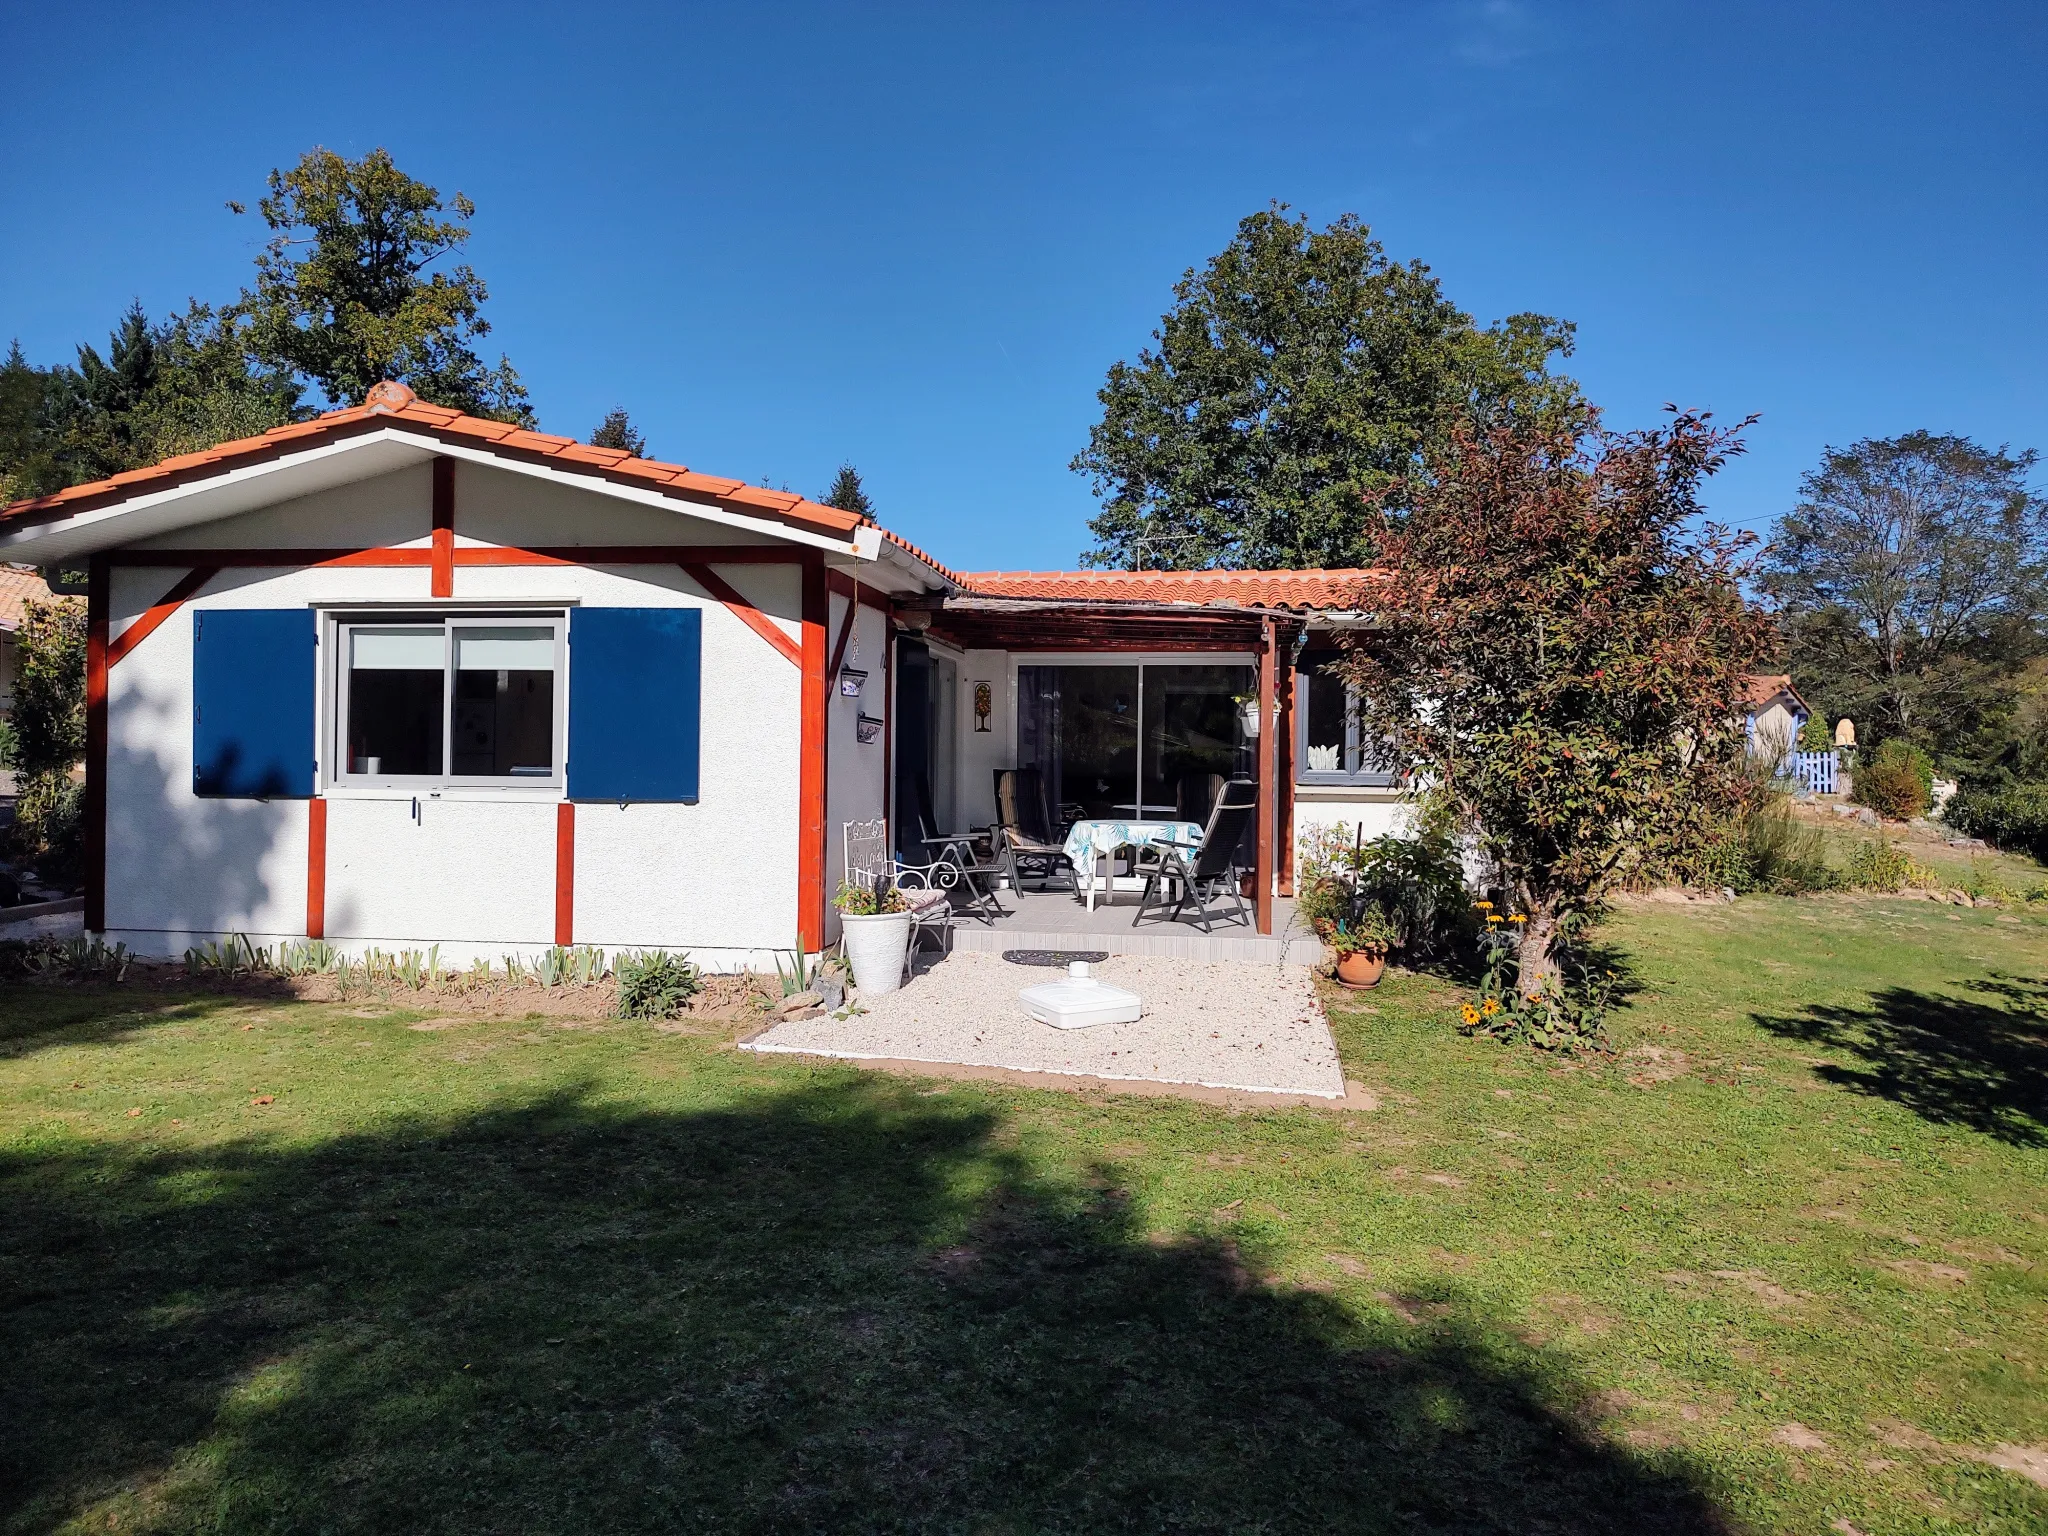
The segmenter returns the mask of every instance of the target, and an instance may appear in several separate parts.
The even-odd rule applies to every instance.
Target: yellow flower
[[[1480,1017],[1479,1010],[1469,1003],[1462,1005],[1461,1014],[1464,1023],[1469,1025],[1477,1023]]]
[[[1487,997],[1481,1005],[1481,1011],[1486,1015],[1490,1016],[1498,1012],[1501,1006],[1497,999]]]
[[[1508,919],[1511,923],[1524,924],[1528,921],[1525,915],[1517,914],[1512,916]]]
[[[1478,909],[1484,911],[1490,911],[1494,905],[1488,901],[1481,901],[1476,903]]]

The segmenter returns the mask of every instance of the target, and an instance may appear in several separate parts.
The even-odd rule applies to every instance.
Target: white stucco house
[[[1033,767],[1054,803],[1092,814],[1184,803],[1188,785],[1235,773],[1258,781],[1257,906],[1263,932],[1289,885],[1296,827],[1321,818],[1383,831],[1398,818],[1398,776],[1361,745],[1342,687],[1314,669],[1371,572],[959,573],[860,516],[792,495],[432,407],[387,382],[359,406],[0,510],[0,561],[89,569],[86,927],[155,957],[236,932],[259,944],[318,936],[351,951],[438,943],[451,963],[572,944],[682,950],[711,967],[765,966],[769,953],[830,943],[843,823],[885,817],[906,847],[924,822],[948,829],[995,819],[995,769]]]

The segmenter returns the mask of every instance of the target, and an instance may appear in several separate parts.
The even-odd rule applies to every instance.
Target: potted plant
[[[1231,695],[1238,714],[1242,734],[1249,740],[1259,739],[1261,728],[1261,712],[1258,695],[1254,694]]]
[[[893,992],[901,987],[911,928],[911,914],[901,895],[887,876],[879,876],[870,884],[844,880],[833,902],[841,916],[843,949],[860,992],[872,996]]]
[[[1399,941],[1398,929],[1394,921],[1378,902],[1365,904],[1351,915],[1319,924],[1317,931],[1336,958],[1336,977],[1340,984],[1356,989],[1370,988],[1378,984],[1383,975],[1388,953]]]

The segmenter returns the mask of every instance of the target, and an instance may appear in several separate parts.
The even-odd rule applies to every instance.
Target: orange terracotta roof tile
[[[1359,568],[1262,571],[1228,570],[1169,571],[969,572],[959,578],[973,591],[982,596],[1344,611],[1360,607],[1368,584],[1387,579],[1383,570]]]
[[[337,441],[393,425],[405,424],[444,442],[546,459],[561,467],[619,483],[646,485],[691,501],[709,501],[745,515],[768,518],[815,532],[843,535],[862,522],[857,516],[789,493],[748,486],[742,481],[698,474],[681,465],[633,458],[617,450],[594,448],[570,438],[535,432],[419,401],[407,387],[386,380],[373,388],[363,403],[159,463],[0,508],[0,522],[34,523],[93,507],[116,504],[135,494],[162,489],[248,463],[270,460],[287,445]]]
[[[1764,705],[1781,693],[1789,694],[1802,709],[1807,707],[1803,699],[1794,688],[1789,674],[1752,674],[1745,679],[1741,698],[1743,703],[1753,708]]]
[[[30,601],[45,602],[54,600],[79,603],[82,599],[74,596],[56,597],[35,569],[0,564],[0,631],[15,631],[24,618],[25,605]]]

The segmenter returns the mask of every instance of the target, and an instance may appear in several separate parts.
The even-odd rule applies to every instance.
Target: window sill
[[[434,786],[407,787],[343,784],[330,785],[322,793],[330,800],[386,801],[409,802],[416,799],[427,802],[554,803],[567,798],[564,786],[558,783],[533,784]]]
[[[1299,802],[1329,801],[1333,802],[1358,801],[1392,802],[1406,798],[1410,792],[1407,786],[1394,783],[1384,777],[1368,780],[1331,776],[1312,780],[1296,779],[1293,797]]]

